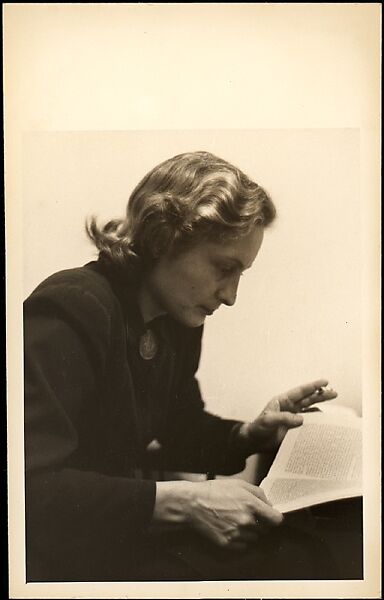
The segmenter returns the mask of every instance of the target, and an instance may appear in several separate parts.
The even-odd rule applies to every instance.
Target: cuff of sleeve
[[[239,431],[244,422],[236,421],[230,431],[227,440],[227,448],[225,466],[222,470],[222,474],[229,475],[241,472],[245,467],[248,454],[239,443]]]
[[[156,496],[156,482],[151,480],[136,480],[137,485],[134,511],[139,517],[137,524],[138,528],[142,528],[146,529],[149,525],[152,519],[154,511]],[[131,521],[133,515],[128,515],[128,519]]]
[[[241,427],[246,423],[244,422],[237,422],[233,427],[230,432],[229,441],[230,451],[239,458],[246,459],[249,455],[245,446],[241,441],[240,432]]]

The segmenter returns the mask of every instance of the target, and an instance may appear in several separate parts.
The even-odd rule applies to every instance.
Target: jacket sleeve
[[[176,393],[174,398],[166,432],[161,442],[164,447],[165,461],[168,469],[196,472],[200,473],[211,472],[217,474],[229,475],[240,472],[245,468],[246,456],[237,449],[235,441],[236,433],[242,422],[235,420],[222,418],[207,411],[203,402],[196,374],[199,365],[201,350],[201,339],[203,327],[188,331],[188,343],[184,343],[184,351],[182,351],[181,366]]]
[[[105,475],[101,473],[74,468],[76,455],[79,445],[79,423],[84,421],[84,411],[92,410],[91,401],[95,395],[97,376],[106,368],[108,351],[111,338],[111,309],[102,295],[86,291],[77,283],[66,283],[41,286],[24,303],[25,448],[27,537],[47,552],[61,544],[81,545],[84,540],[91,540],[96,547],[130,536],[144,528],[151,518],[155,499],[155,486],[154,482]]]

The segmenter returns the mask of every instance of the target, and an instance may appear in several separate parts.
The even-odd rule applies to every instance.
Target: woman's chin
[[[170,315],[176,320],[182,324],[187,327],[194,328],[201,327],[204,323],[207,315],[202,313],[203,312],[199,310],[191,311],[185,312],[178,314]]]

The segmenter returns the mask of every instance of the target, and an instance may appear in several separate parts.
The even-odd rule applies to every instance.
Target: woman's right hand
[[[190,524],[197,530],[219,546],[240,549],[257,540],[261,531],[265,529],[266,525],[279,525],[283,519],[283,515],[271,506],[264,493],[260,488],[240,479],[230,479],[208,481],[197,484],[191,505]]]
[[[234,549],[244,549],[248,544],[257,540],[261,532],[268,526],[279,525],[283,520],[283,515],[271,506],[264,493],[260,488],[240,479],[223,479],[201,482],[158,482],[157,496],[154,517],[155,521],[164,521],[187,524],[219,546]]]

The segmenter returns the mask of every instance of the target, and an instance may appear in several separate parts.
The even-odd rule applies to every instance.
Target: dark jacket
[[[163,315],[149,324],[158,341],[158,352],[152,360],[142,360],[138,350],[140,337],[145,329],[132,288],[99,260],[82,267],[56,273],[39,285],[24,303],[25,385],[25,429],[27,580],[82,580],[113,577],[113,566],[124,554],[126,563],[132,564],[152,516],[156,492],[155,481],[135,477],[138,468],[160,467],[175,470],[229,474],[241,471],[245,465],[245,459],[236,453],[232,440],[240,422],[221,419],[205,411],[195,374],[199,364],[202,328],[190,329]],[[146,447],[156,437],[162,448],[154,463]]]

